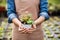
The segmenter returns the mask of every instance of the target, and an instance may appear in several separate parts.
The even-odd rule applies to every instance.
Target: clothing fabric
[[[40,1],[38,0],[15,0],[15,5],[17,14],[19,18],[20,19],[23,15],[25,19],[25,16],[29,16],[30,14],[30,18],[33,20],[36,20],[38,18],[39,10],[39,5]]]
[[[27,16],[31,14],[31,16],[32,20],[36,20],[38,18],[39,8],[39,2],[40,4],[39,0],[15,0],[15,3],[16,11],[19,19],[20,18],[23,16],[27,15]],[[14,24],[13,29],[12,36],[13,34],[12,39],[13,40],[43,40],[44,38],[43,32],[41,24],[37,25],[37,26],[36,30],[32,33],[28,34],[24,34],[18,31],[18,27]],[[33,10],[34,10],[34,11],[33,12]]]
[[[7,13],[8,19],[8,23],[12,23],[12,19],[17,18],[16,9],[14,0],[7,0]],[[40,0],[40,4],[39,2],[40,7],[40,11],[39,16],[44,16],[46,21],[48,18],[49,20],[48,9],[48,4],[47,0]]]
[[[18,31],[18,27],[14,24],[13,23],[12,30],[13,28],[12,33],[12,40],[44,40],[43,30],[41,25],[38,25],[37,28],[33,33],[27,34],[22,33]]]

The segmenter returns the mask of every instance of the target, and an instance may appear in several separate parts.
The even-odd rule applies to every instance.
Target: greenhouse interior
[[[44,40],[60,40],[60,0],[48,0],[48,13],[50,17],[49,20],[46,21],[42,23],[44,35]],[[12,40],[12,22],[11,24],[9,23],[8,23],[7,10],[7,0],[0,0],[0,40]]]

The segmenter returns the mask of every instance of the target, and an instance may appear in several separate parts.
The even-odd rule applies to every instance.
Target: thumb
[[[23,29],[20,25],[18,29],[20,31],[22,31]]]
[[[32,28],[36,29],[36,24],[35,26],[33,23]]]

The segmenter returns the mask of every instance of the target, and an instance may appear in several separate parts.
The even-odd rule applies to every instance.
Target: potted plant
[[[33,15],[29,14],[26,14],[28,15],[23,14],[25,15],[21,15],[19,19],[20,19],[20,20],[26,29],[27,28],[31,28],[31,26],[33,22],[33,20],[31,16]]]

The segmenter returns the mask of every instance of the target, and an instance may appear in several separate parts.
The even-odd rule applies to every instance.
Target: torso
[[[38,18],[39,7],[37,6],[39,6],[39,2],[41,1],[37,0],[15,0],[16,10],[17,14],[21,17],[20,15],[22,15],[26,14],[27,15],[29,13],[33,14],[32,15],[32,19],[35,20]]]
[[[34,20],[36,20],[38,18],[39,6],[38,8],[40,1],[41,0],[15,0],[16,11],[18,16],[18,17],[22,17],[20,16],[25,14],[26,15],[30,13],[32,14],[32,17],[30,17]],[[43,40],[44,39],[43,32],[41,24],[37,26],[36,32],[35,30],[33,33],[29,34],[24,34],[18,31],[18,28],[16,24],[15,26],[14,22],[12,28],[13,28],[12,33],[12,40]]]

